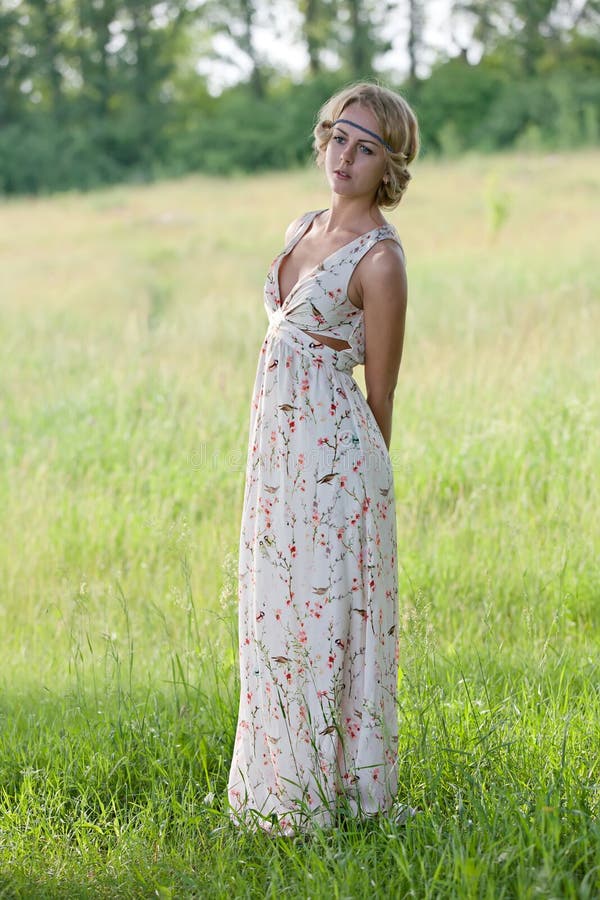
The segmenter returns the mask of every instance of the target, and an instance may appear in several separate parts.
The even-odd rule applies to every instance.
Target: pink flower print
[[[289,547],[290,553],[293,559],[296,557],[297,549],[295,544],[290,544]]]
[[[250,702],[251,702],[253,696],[251,692],[247,692],[246,697],[247,701]]]
[[[335,663],[336,656],[334,655],[329,655],[328,658],[328,668],[333,668],[333,664]]]
[[[298,456],[298,463],[299,467],[303,467],[305,462],[305,459],[304,454],[300,453]]]
[[[343,490],[345,488],[347,481],[347,476],[341,476],[340,479],[340,486]]]
[[[368,510],[371,502],[369,497],[365,497],[364,501],[363,499],[362,510],[365,514]]]
[[[294,419],[289,420],[289,424],[290,432],[292,432],[292,434],[295,430],[296,424]]]
[[[316,367],[320,369],[323,366],[324,362],[322,356],[317,356],[313,357],[313,363]]]
[[[307,636],[305,630],[301,628],[298,634],[298,639],[301,644],[306,644],[307,640]]]
[[[347,717],[345,721],[346,726],[346,730],[350,738],[355,739],[359,736],[360,726],[349,717]]]
[[[375,768],[372,773],[372,780],[376,782],[379,780],[380,772],[379,768]]]
[[[281,619],[281,609],[276,609],[275,612],[275,617],[276,621],[280,621]]]
[[[330,414],[331,416],[335,416],[336,410],[338,405],[332,402],[330,405]]]
[[[270,439],[271,443],[275,444],[277,437],[277,435],[275,431],[271,431]]]
[[[302,393],[306,393],[309,389],[310,386],[308,378],[303,378],[300,384],[300,390]]]

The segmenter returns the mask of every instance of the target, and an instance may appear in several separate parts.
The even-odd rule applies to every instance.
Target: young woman
[[[270,324],[261,350],[253,395],[239,559],[239,636],[241,699],[228,794],[235,821],[290,835],[313,824],[329,825],[340,811],[358,816],[391,811],[397,788],[397,559],[393,476],[389,452],[394,394],[402,353],[407,292],[404,255],[396,229],[385,221],[380,209],[396,207],[411,177],[406,166],[417,156],[419,139],[416,117],[401,96],[375,84],[361,83],[343,90],[323,105],[314,132],[317,163],[324,168],[331,192],[330,208],[304,214],[288,227],[284,251],[274,260],[266,281],[265,304]],[[356,364],[365,364],[366,399],[351,374]]]

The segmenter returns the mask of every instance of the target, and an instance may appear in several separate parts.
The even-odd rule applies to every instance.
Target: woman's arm
[[[365,256],[360,265],[360,283],[364,314],[365,338],[365,379],[368,403],[380,428],[383,438],[388,449],[391,441],[394,392],[396,386],[403,348],[407,299],[407,280],[402,250],[397,244],[386,241],[378,244]]]

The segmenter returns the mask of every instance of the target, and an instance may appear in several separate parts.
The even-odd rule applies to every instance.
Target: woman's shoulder
[[[360,262],[360,268],[363,275],[369,278],[374,275],[385,278],[394,278],[402,275],[406,267],[406,259],[403,246],[396,227],[387,223],[375,232],[369,244],[369,249]]]
[[[373,255],[377,258],[399,259],[406,265],[406,256],[403,244],[396,226],[391,223],[386,221],[376,232],[375,237],[376,241]]]

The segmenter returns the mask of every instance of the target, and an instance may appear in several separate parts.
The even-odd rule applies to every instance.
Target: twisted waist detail
[[[267,336],[276,336],[282,340],[294,350],[312,358],[316,362],[332,366],[339,371],[351,375],[355,366],[361,362],[355,355],[352,348],[337,350],[319,341],[288,320],[283,309],[279,308],[269,314],[269,324]]]

